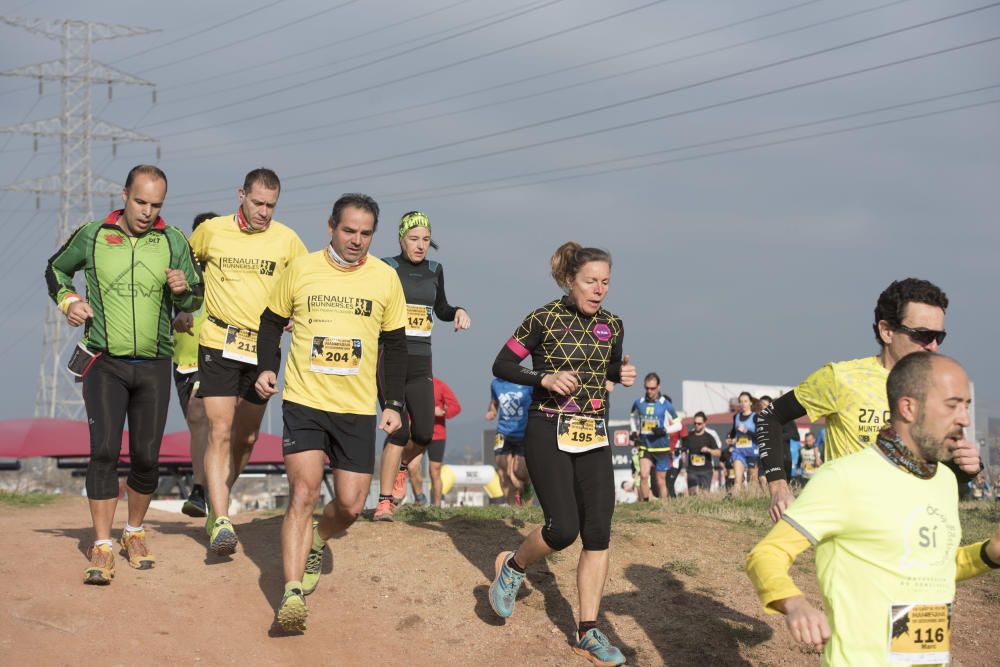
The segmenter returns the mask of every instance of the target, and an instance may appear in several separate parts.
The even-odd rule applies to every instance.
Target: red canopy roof
[[[88,458],[90,451],[90,437],[88,423],[84,421],[43,418],[8,420],[0,421],[0,458],[29,458],[33,457]],[[160,461],[182,463],[190,461],[190,437],[187,431],[165,434],[161,443]],[[250,459],[251,464],[278,464],[283,463],[281,437],[261,433]],[[121,457],[128,459],[128,432],[124,431],[122,438]]]

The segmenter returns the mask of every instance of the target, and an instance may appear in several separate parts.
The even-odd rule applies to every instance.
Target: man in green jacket
[[[92,450],[85,483],[96,537],[84,578],[86,584],[108,585],[115,574],[111,530],[119,493],[117,467],[126,415],[129,423],[128,518],[120,541],[133,568],[150,570],[156,562],[147,544],[142,522],[158,483],[158,458],[170,396],[172,340],[171,327],[173,307],[185,311],[197,310],[203,299],[202,281],[183,232],[166,224],[159,216],[167,190],[167,176],[156,166],[140,165],[130,170],[122,194],[124,207],[99,220],[81,225],[48,262],[46,277],[49,294],[74,328],[85,324],[84,335],[70,364],[71,371],[82,379],[84,400],[89,423]],[[85,273],[85,298],[75,291],[73,276],[78,271]]]

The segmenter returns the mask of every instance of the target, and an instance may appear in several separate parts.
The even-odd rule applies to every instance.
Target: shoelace
[[[594,641],[597,645],[597,647],[606,647],[610,645],[610,641],[608,639],[600,630],[595,628],[591,633],[587,633]]]
[[[127,535],[125,540],[128,550],[134,550],[141,556],[148,555],[148,550],[145,544],[141,533],[135,532],[137,533],[131,533]]]
[[[515,571],[508,563],[505,563],[501,573],[501,577],[503,584],[504,598],[508,600],[514,599],[524,575]]]
[[[307,558],[306,571],[317,571],[322,567],[323,550],[317,551],[310,550],[310,552]]]
[[[109,557],[113,557],[113,552],[111,548],[105,545],[93,547],[91,551],[90,562],[92,566],[104,567],[109,559]]]

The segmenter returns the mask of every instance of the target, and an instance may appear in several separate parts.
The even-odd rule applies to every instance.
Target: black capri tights
[[[405,409],[401,416],[402,420],[401,427],[387,438],[388,443],[404,447],[409,440],[425,448],[432,442],[435,412],[432,366],[432,360],[430,356],[409,355],[407,359],[407,373],[404,393]]]
[[[169,358],[132,362],[103,355],[94,365],[83,379],[83,396],[90,425],[91,453],[86,479],[86,490],[90,500],[116,499],[119,490],[117,468],[126,416],[128,420],[130,469],[127,481],[129,487],[140,494],[152,494],[158,486],[158,456],[165,427],[170,395],[171,363]]]
[[[524,439],[524,450],[529,474],[544,514],[543,539],[550,548],[561,551],[572,544],[580,534],[584,550],[597,551],[607,550],[609,544],[615,495],[610,446],[572,455],[558,449],[556,441],[557,420],[539,415],[530,415]]]

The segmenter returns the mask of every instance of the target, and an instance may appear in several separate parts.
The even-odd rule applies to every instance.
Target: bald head
[[[887,381],[887,390],[892,425],[907,444],[926,461],[940,461],[949,459],[951,450],[964,438],[964,428],[969,425],[969,407],[971,403],[971,394],[967,376],[961,365],[953,359],[936,353],[921,351],[903,357],[893,368]]]

